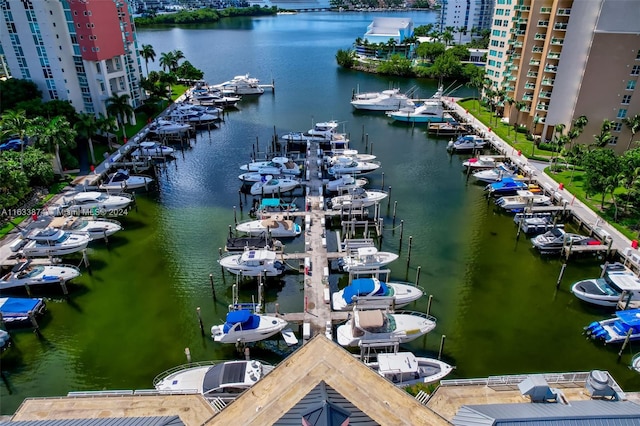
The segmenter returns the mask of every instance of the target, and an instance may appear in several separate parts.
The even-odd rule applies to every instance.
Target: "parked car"
[[[19,150],[21,149],[22,141],[19,139],[11,139],[1,144],[0,145],[0,151],[6,151]]]

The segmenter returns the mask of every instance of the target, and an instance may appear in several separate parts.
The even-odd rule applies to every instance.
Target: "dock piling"
[[[213,277],[213,275],[211,272],[209,275],[209,279],[212,291],[213,299],[215,301],[217,300],[215,288]]]
[[[441,358],[444,347],[445,342],[446,338],[446,335],[443,334],[441,338],[440,346],[438,354],[438,360],[442,359]]]
[[[415,285],[417,286],[419,285],[419,281],[421,270],[421,266],[418,266],[417,269],[416,274]]]
[[[618,354],[617,361],[619,362],[621,358],[622,354],[624,350],[628,344],[630,340],[632,332],[633,332],[633,327],[631,327],[627,332],[625,339],[621,348]]]
[[[409,236],[408,252],[407,261],[407,266],[409,266],[411,258],[412,244],[412,236]]]
[[[198,320],[201,333],[201,334],[204,338],[205,335],[205,332],[203,322],[201,315],[201,308],[199,307],[196,308]]]
[[[186,347],[184,350],[184,352],[186,356],[187,362],[190,363],[192,362],[191,353],[189,347]]]
[[[562,265],[560,273],[558,277],[556,285],[556,289],[560,287],[561,282],[566,268],[567,267],[567,263],[566,262]]]
[[[384,190],[385,174],[385,172],[382,172],[382,177],[381,190]]]
[[[429,295],[427,308],[426,313],[428,315],[430,315],[430,310],[432,305],[433,295]]]

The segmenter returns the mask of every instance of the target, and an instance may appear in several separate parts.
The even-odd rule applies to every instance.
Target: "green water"
[[[393,279],[414,281],[420,265],[420,283],[433,298],[431,313],[439,319],[435,332],[406,346],[418,354],[437,354],[442,334],[446,335],[444,358],[458,367],[451,377],[484,377],[495,374],[589,370],[595,368],[609,370],[625,390],[640,390],[640,377],[626,368],[634,352],[640,351],[640,344],[634,342],[617,363],[617,347],[606,347],[583,338],[582,327],[610,313],[582,304],[567,291],[573,281],[598,275],[601,259],[571,259],[559,289],[555,290],[562,261],[538,256],[525,237],[516,242],[516,229],[511,217],[498,212],[486,199],[481,186],[467,181],[460,162],[466,157],[446,154],[446,139],[427,138],[423,128],[393,125],[385,115],[353,112],[349,103],[352,90],[382,90],[393,84],[405,90],[416,84],[421,97],[430,96],[436,89],[435,81],[396,80],[337,69],[333,57],[338,48],[347,48],[377,15],[316,13],[241,20],[190,29],[145,30],[138,33],[140,43],[152,44],[157,52],[180,49],[195,66],[203,69],[211,84],[248,72],[266,82],[276,79],[276,94],[266,93],[259,98],[243,100],[238,111],[231,112],[219,129],[201,132],[191,146],[160,170],[158,191],[138,196],[137,209],[122,219],[125,230],[109,239],[109,246],[98,242],[90,251],[92,275],[86,271],[71,287],[68,301],[58,295],[48,300],[49,313],[41,320],[42,339],[29,330],[14,331],[15,346],[2,356],[1,414],[13,413],[25,397],[65,395],[68,391],[114,389],[148,389],[157,373],[186,362],[185,349],[189,347],[193,361],[237,358],[235,347],[213,344],[208,329],[223,318],[231,299],[234,276],[222,273],[215,260],[235,219],[247,219],[247,207],[240,211],[238,166],[248,160],[257,139],[262,150],[274,132],[307,130],[313,121],[340,120],[351,136],[353,148],[365,150],[364,133],[382,164],[381,171],[369,176],[371,188],[378,188],[391,186],[391,203],[382,207],[385,224],[382,249],[401,253],[391,267]],[[303,286],[300,276],[291,272],[281,280],[271,281],[265,293],[268,310],[279,304],[281,313],[303,310]],[[251,356],[277,363],[289,351],[284,343],[275,341],[252,348]],[[257,294],[254,285],[241,285],[241,300],[248,301]],[[437,14],[412,13],[416,25],[434,21]],[[287,244],[287,251],[303,250],[303,239],[299,238]],[[427,296],[407,308],[425,312]],[[196,308],[200,307],[205,333],[201,335]],[[209,274],[213,274],[217,302],[213,300]],[[393,202],[397,201],[397,222],[392,224]],[[407,266],[409,236],[413,236],[410,262]],[[404,220],[404,236],[400,246],[400,220]],[[474,91],[462,88],[456,94],[471,95]],[[211,52],[203,53],[203,46],[215,46]],[[252,197],[242,197],[245,207]],[[341,276],[331,275],[333,285]]]

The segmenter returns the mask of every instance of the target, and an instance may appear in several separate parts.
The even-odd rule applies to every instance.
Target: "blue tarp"
[[[640,309],[631,309],[629,310],[620,311],[616,312],[616,316],[622,321],[626,324],[632,327],[640,327]]]
[[[229,331],[235,324],[240,323],[243,330],[249,330],[258,328],[260,321],[260,316],[251,313],[251,311],[242,309],[244,310],[231,311],[227,315],[227,319],[223,327],[223,332],[228,333]]]
[[[359,279],[354,279],[351,285],[347,286],[343,291],[343,298],[347,304],[352,303],[354,297],[361,296],[365,296],[369,294],[373,291],[375,286],[373,278],[361,278]],[[375,295],[383,296],[387,293],[387,289],[386,285],[382,282],[380,282],[380,288],[376,291]]]
[[[278,198],[263,198],[261,202],[261,207],[276,207],[280,206],[281,202],[282,201]]]
[[[250,317],[251,315],[251,311],[242,309],[243,310],[238,310],[229,312],[227,315],[226,322],[229,323],[234,324],[239,322],[243,322],[247,321]]]
[[[8,298],[0,298],[0,311],[4,319],[23,317],[27,317],[29,312],[32,311],[41,303],[42,299],[38,298],[17,298],[12,297]]]

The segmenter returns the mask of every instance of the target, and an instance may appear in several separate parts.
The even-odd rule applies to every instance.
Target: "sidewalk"
[[[567,190],[563,188],[548,175],[544,171],[548,164],[544,162],[530,160],[525,156],[520,154],[511,146],[492,132],[482,123],[458,104],[455,98],[444,98],[443,102],[446,108],[452,111],[460,117],[462,122],[471,124],[479,131],[480,135],[490,141],[496,149],[520,167],[525,173],[533,178],[560,205],[565,205],[570,208],[575,216],[601,239],[611,238],[612,243],[611,247],[616,250],[623,258],[633,263],[636,268],[640,268],[640,251],[633,249],[631,240],[612,226]]]

